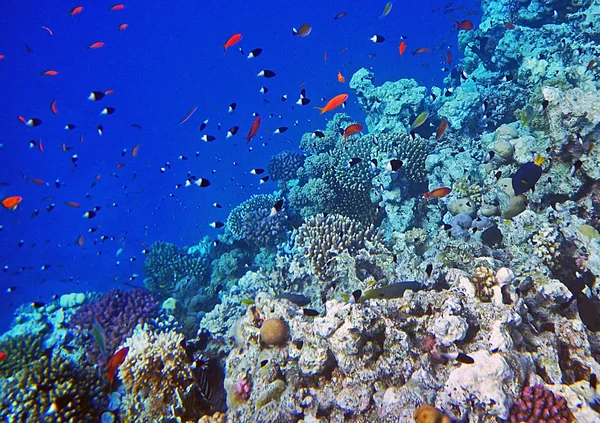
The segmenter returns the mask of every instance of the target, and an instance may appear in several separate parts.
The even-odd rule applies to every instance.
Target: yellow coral
[[[200,389],[197,385],[185,351],[182,346],[184,336],[174,331],[156,333],[136,329],[133,335],[127,339],[126,344],[129,348],[128,355],[119,370],[119,376],[123,383],[126,393],[123,399],[123,406],[125,410],[125,416],[128,421],[148,422],[161,421],[165,418],[170,418],[185,421],[195,421],[201,417],[207,409]]]
[[[476,296],[482,301],[487,302],[491,301],[493,294],[492,288],[494,287],[495,283],[495,274],[493,270],[487,266],[483,265],[478,265],[475,269],[473,274],[472,281],[475,286],[476,290]]]
[[[451,423],[450,418],[440,411],[433,407],[429,405],[422,405],[417,409],[416,409],[413,415],[416,423]]]

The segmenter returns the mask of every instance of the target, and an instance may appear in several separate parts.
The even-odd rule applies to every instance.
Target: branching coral
[[[299,168],[303,166],[305,159],[304,155],[290,150],[286,150],[279,153],[271,158],[268,164],[267,168],[272,180],[286,182],[297,177],[297,172]]]
[[[78,333],[88,353],[86,357],[89,362],[94,364],[99,363],[102,359],[99,348],[92,334],[92,328],[96,320],[103,331],[106,339],[106,353],[111,356],[124,340],[131,335],[137,324],[142,324],[157,316],[159,306],[150,293],[144,289],[134,289],[130,291],[111,290],[98,299],[80,307],[70,320],[70,324]]]
[[[22,335],[14,337],[5,337],[0,343],[0,351],[4,352],[7,354],[4,360],[0,361],[0,379],[10,377],[32,362],[36,360],[45,353],[42,343],[42,336],[37,336]]]
[[[176,284],[183,279],[195,279],[200,282],[208,275],[209,263],[207,257],[203,256],[199,257],[195,257],[189,254],[184,250],[170,243],[160,241],[153,244],[144,264],[144,271],[147,276],[144,282],[147,288],[157,295],[162,301],[172,295],[171,294]]]
[[[29,361],[20,367],[0,384],[3,393],[1,401],[0,414],[0,419],[9,422],[42,422],[51,421],[60,423],[67,422],[87,422],[100,421],[100,415],[105,409],[107,402],[106,392],[107,380],[100,372],[98,366],[82,365],[63,355],[58,351],[38,352],[37,357],[29,357]],[[40,340],[35,338],[28,340],[35,345],[40,345]],[[12,354],[20,354],[17,349]]]
[[[529,386],[524,387],[521,397],[515,402],[510,411],[510,423],[536,423],[542,421],[546,423],[568,423],[573,421],[574,419],[564,398],[555,394],[541,385]]]
[[[156,333],[140,330],[134,333],[124,344],[129,347],[129,352],[119,371],[119,376],[123,383],[126,393],[123,399],[125,420],[129,422],[140,422],[162,421],[166,418],[179,419],[181,421],[195,421],[202,417],[210,408],[197,381],[194,376],[189,359],[183,346],[184,336],[174,331]]]
[[[278,242],[282,240],[289,226],[286,214],[286,202],[284,201],[281,212],[273,216],[270,216],[273,207],[281,198],[275,194],[255,195],[237,206],[232,210],[228,217],[226,225],[227,234],[235,241],[244,240],[251,248],[272,247]]]
[[[340,215],[330,215],[326,217],[320,214],[307,220],[298,230],[296,245],[300,251],[306,254],[312,265],[315,274],[323,278],[327,276],[329,266],[333,264],[336,256],[343,252],[353,253],[364,247],[366,240],[375,240],[375,229],[373,225],[366,226],[359,222]]]

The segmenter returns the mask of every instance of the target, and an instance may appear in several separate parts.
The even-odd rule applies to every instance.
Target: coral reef
[[[123,399],[123,418],[128,422],[143,421],[160,421],[165,418],[178,419],[184,421],[196,421],[210,411],[210,405],[205,397],[202,385],[197,382],[192,366],[185,349],[183,335],[173,331],[155,333],[143,330],[138,330],[124,343],[130,349],[125,360],[119,369],[119,376],[123,383],[125,391]]]
[[[223,238],[227,241],[244,241],[247,248],[252,249],[264,247],[272,247],[283,239],[289,227],[288,221],[286,215],[287,206],[285,200],[281,212],[271,217],[271,211],[280,198],[278,194],[263,194],[261,195],[255,195],[234,208],[228,216],[226,226],[226,232]]]
[[[110,357],[117,349],[133,332],[136,326],[150,321],[158,315],[159,304],[155,301],[151,293],[144,289],[134,289],[130,291],[124,291],[115,289],[107,292],[99,298],[91,301],[80,307],[72,317],[69,324],[78,333],[80,341],[88,352],[85,359],[90,363],[96,364],[104,361],[100,350],[92,334],[92,329],[95,321],[102,328],[106,341],[106,353]]]
[[[285,150],[272,157],[267,166],[267,168],[271,178],[276,181],[286,182],[297,178],[297,171],[304,164],[305,156],[302,154],[289,150]]]
[[[162,301],[171,296],[177,284],[183,280],[188,281],[193,279],[202,284],[209,272],[209,262],[205,254],[198,257],[188,253],[185,249],[181,249],[174,245],[166,242],[159,241],[152,245],[144,263],[144,272],[147,276],[144,281],[146,287]]]
[[[61,423],[77,421],[98,421],[107,404],[106,389],[108,382],[96,366],[81,366],[79,362],[62,354],[60,350],[42,350],[40,337],[18,340],[19,346],[27,342],[35,346],[34,350],[35,356],[26,355],[31,348],[11,350],[9,354],[18,355],[22,353],[29,360],[25,363],[12,363],[10,377],[0,379],[0,384],[3,393],[1,401],[0,418],[6,421],[41,422],[50,420]]]
[[[527,386],[523,388],[522,395],[512,406],[510,412],[510,423],[516,423],[525,422],[530,423],[537,422],[541,420],[549,423],[567,423],[572,422],[574,418],[564,398],[555,394],[547,389],[541,384],[534,386]]]

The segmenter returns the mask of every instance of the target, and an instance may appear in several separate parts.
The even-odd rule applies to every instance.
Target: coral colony
[[[600,306],[596,276],[600,274],[600,151],[595,144],[600,123],[598,68],[590,65],[600,52],[600,10],[596,1],[569,3],[567,15],[557,17],[551,2],[484,1],[482,22],[476,29],[467,21],[458,22],[458,45],[465,57],[445,80],[445,87],[427,89],[410,78],[378,85],[375,74],[364,68],[355,72],[348,84],[366,117],[366,126],[348,136],[347,128],[364,117],[331,112],[327,125],[296,140],[303,152],[283,151],[268,162],[268,172],[280,189],[275,193],[255,195],[232,209],[217,243],[207,238],[188,248],[159,241],[147,248],[144,288],[65,295],[53,303],[21,306],[9,332],[0,337],[0,417],[7,422],[372,422],[448,423],[453,422],[600,422],[599,357]],[[106,376],[107,368],[115,374],[111,384]]]

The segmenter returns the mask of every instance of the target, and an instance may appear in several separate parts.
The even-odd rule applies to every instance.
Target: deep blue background
[[[442,51],[412,57],[410,52],[420,47],[435,47],[447,40],[457,63],[456,35],[452,18],[473,20],[477,24],[479,15],[466,15],[478,6],[454,2],[467,8],[447,14],[431,11],[446,4],[432,1],[396,2],[389,16],[379,19],[386,1],[204,1],[177,2],[128,0],[124,11],[108,11],[115,2],[2,1],[0,13],[0,86],[0,198],[17,194],[24,198],[19,210],[0,209],[0,266],[9,268],[0,274],[0,330],[4,330],[16,305],[36,300],[48,301],[53,294],[121,287],[135,272],[141,276],[133,283],[142,284],[143,247],[162,239],[182,246],[197,243],[206,233],[214,237],[219,232],[207,225],[214,220],[225,221],[231,208],[258,191],[269,192],[275,189],[274,182],[258,186],[258,176],[247,173],[254,167],[266,167],[269,158],[280,150],[297,148],[302,133],[324,127],[331,114],[320,115],[313,107],[340,93],[351,94],[347,112],[361,122],[364,118],[348,86],[352,73],[361,67],[373,67],[378,83],[410,77],[427,86],[442,84]],[[187,171],[213,182],[209,188],[174,189],[176,183],[184,183]],[[259,135],[246,146],[245,141],[255,111],[264,117]],[[292,38],[291,29],[305,22],[314,26],[307,38]],[[200,141],[199,125],[206,118],[211,119],[205,132],[218,138],[213,144]],[[295,105],[302,82],[313,103],[303,108]],[[222,46],[229,36],[242,32],[243,40],[224,54]],[[97,103],[86,100],[90,91],[117,90]],[[17,119],[18,115],[43,119],[41,127],[28,128]],[[255,76],[262,69],[273,69],[278,75],[269,81]],[[397,53],[401,35],[406,35],[408,48],[402,60]],[[189,121],[180,126],[176,124],[193,105],[199,108]],[[84,219],[81,214],[95,206],[102,206],[95,219]],[[246,54],[257,46],[264,49],[262,56],[248,61]],[[44,152],[29,148],[29,140],[42,138]],[[241,127],[236,137],[225,140],[226,130],[235,124]],[[386,37],[384,44],[374,44],[368,39],[377,33]],[[291,127],[287,134],[271,136],[278,126]],[[99,50],[86,50],[95,40],[107,43]],[[99,116],[105,106],[116,107],[114,115]],[[169,160],[173,169],[161,176],[159,168]],[[85,6],[82,14],[70,16],[69,11],[77,5]],[[230,117],[226,111],[230,102],[237,102],[238,109]],[[58,77],[39,76],[46,69],[58,70]],[[80,210],[65,206],[65,200],[81,203]],[[46,180],[48,186],[34,184],[22,178]],[[59,113],[53,116],[49,105],[55,98]],[[331,17],[344,10],[349,14],[336,22]],[[136,159],[129,154],[136,143],[141,145]],[[72,166],[71,154],[79,155],[79,167]],[[336,80],[338,70],[347,78],[344,85]],[[68,122],[78,126],[72,132],[63,129]],[[56,178],[65,184],[59,190],[53,186]],[[104,136],[98,136],[96,125],[104,126]],[[83,248],[75,243],[80,234],[84,237]],[[57,205],[51,213],[44,210],[51,202]],[[116,28],[123,22],[130,26],[122,32]],[[258,92],[263,85],[269,88],[267,96]],[[219,211],[210,205],[216,201],[224,206]],[[62,142],[75,149],[63,153]],[[281,94],[289,94],[287,103],[280,103]],[[284,119],[268,118],[270,113],[281,114]],[[101,176],[95,187],[90,187],[97,174]],[[102,234],[115,238],[101,243]],[[87,233],[89,227],[100,227],[96,233]],[[30,217],[35,208],[40,210],[38,217]],[[13,293],[6,293],[8,286],[17,287]],[[44,264],[52,265],[47,271],[39,269]],[[131,128],[131,123],[142,125],[143,129]],[[54,36],[40,27],[49,26]],[[177,160],[183,153],[189,161]]]

